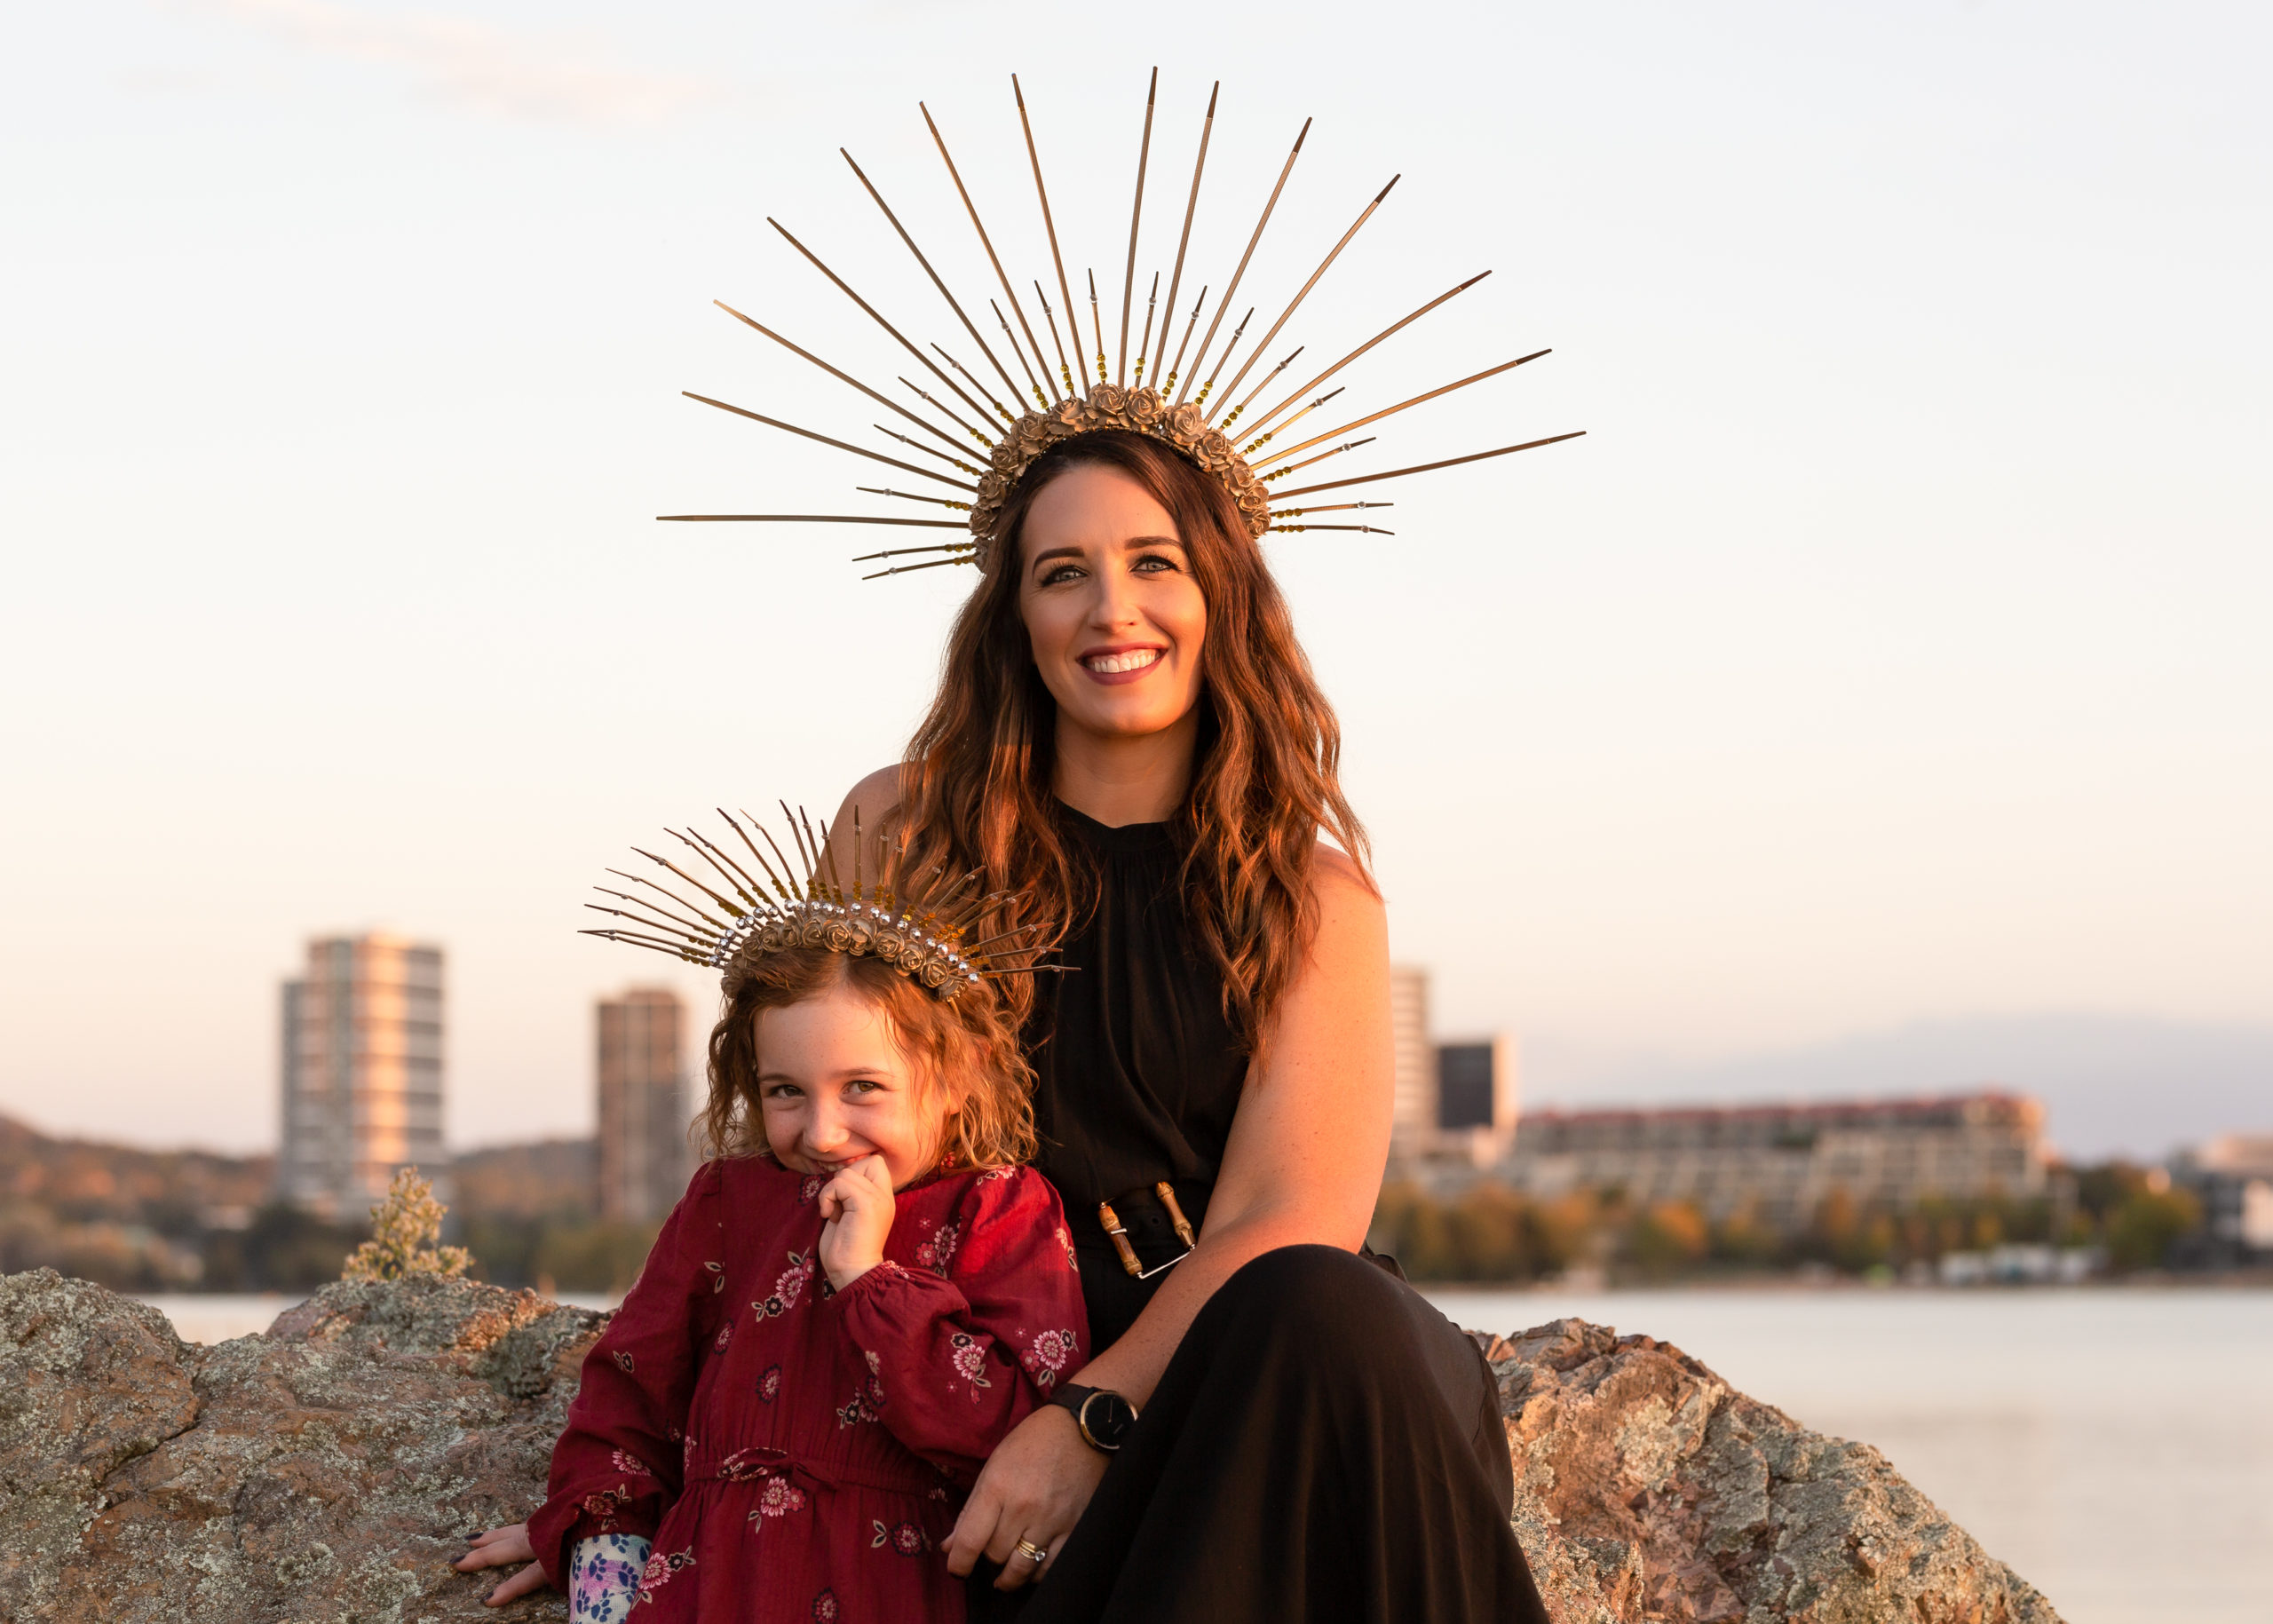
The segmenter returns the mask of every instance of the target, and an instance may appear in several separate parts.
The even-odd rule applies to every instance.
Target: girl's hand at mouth
[[[820,1263],[833,1287],[841,1291],[883,1261],[883,1248],[892,1224],[896,1208],[890,1174],[883,1156],[869,1153],[838,1169],[818,1197],[824,1226],[819,1247]]]

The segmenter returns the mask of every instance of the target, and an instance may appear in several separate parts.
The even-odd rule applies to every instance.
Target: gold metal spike
[[[1295,401],[1405,327],[1488,277],[1492,273],[1487,270],[1449,289],[1394,323],[1325,369],[1255,419],[1251,427],[1261,428]]]
[[[1264,432],[1241,448],[1240,456],[1250,458],[1255,452],[1275,437],[1278,433],[1346,391],[1346,384],[1315,399],[1299,411],[1286,419],[1275,429]]]
[[[882,495],[886,496],[939,505],[956,511],[970,511],[972,504],[959,501],[915,494],[899,492],[885,487],[855,487],[863,493]]]
[[[921,386],[902,375],[895,375],[899,382],[931,407],[963,428],[982,448],[990,448],[996,442],[947,408]]]
[[[866,174],[845,149],[840,147],[841,154],[919,263],[991,365],[1001,375],[1009,392],[1016,399],[1018,392],[1016,384],[954,297]],[[979,387],[973,378],[973,387]]]
[[[1396,175],[1366,207],[1298,291],[1278,320],[1263,336],[1247,363],[1225,388],[1226,395],[1235,391],[1257,357],[1268,347],[1337,257],[1362,227],[1400,178]]]
[[[1395,532],[1362,524],[1327,524],[1319,525],[1297,523],[1274,525],[1269,527],[1275,532],[1298,533],[1309,530],[1358,532],[1390,535]]]
[[[970,551],[976,546],[975,543],[962,542],[914,548],[883,550],[868,555],[855,555],[851,561],[859,562],[898,557],[950,551]]]
[[[1018,301],[981,220],[926,104],[918,104],[933,139],[1001,284],[1005,297],[1018,318],[1019,327],[1046,375],[1048,364]]]
[[[1030,386],[1038,404],[1045,408],[1050,402],[1022,350],[1018,348],[1015,336],[1011,334],[1008,321],[1002,314],[999,305],[990,298],[989,302],[1005,334],[1021,361],[1022,368],[1026,372]],[[1047,373],[1046,359],[1043,365],[1043,374]]]
[[[1073,376],[1064,345],[1058,335],[1053,314],[1037,278],[1034,288],[1045,318],[1045,321],[1058,355],[1059,374],[1069,395],[1077,392]],[[1078,353],[1078,330],[1073,333],[1074,349]],[[1072,311],[1068,307],[1069,329],[1072,324]]]
[[[960,444],[953,436],[777,333],[758,321],[719,300],[713,299],[717,307],[900,416],[954,445]],[[946,412],[953,419],[953,412]]]
[[[915,345],[898,329],[779,221],[768,216],[767,223],[895,339],[977,414],[984,415],[983,409],[971,399]]]
[[[1006,424],[1015,424],[1018,417],[991,393],[961,362],[934,341],[932,346],[954,371],[964,377],[987,401]],[[1014,386],[1010,393],[1016,398],[1016,391]]]
[[[1291,149],[1231,281],[1218,303],[1216,315],[1192,362],[1193,372],[1197,373],[1211,345],[1223,314],[1235,296],[1239,281],[1272,212],[1300,151],[1312,121],[1307,118]]]
[[[881,424],[873,424],[879,432],[901,441],[914,448],[948,462],[962,471],[977,476],[982,473],[981,470],[949,454],[933,450],[931,447],[912,440],[901,434]]]
[[[1158,82],[1158,67],[1153,67],[1148,89],[1134,198],[1125,279],[1115,383],[1125,385],[1128,382],[1128,337],[1132,313],[1134,273]],[[1138,378],[1141,383],[1143,346],[1140,343]]]
[[[916,465],[907,464],[894,458],[826,436],[708,397],[682,391],[686,397],[754,421],[911,472],[944,482],[961,489],[975,491],[977,487]],[[906,436],[893,436],[905,440]]]
[[[1266,480],[1282,477],[1297,470],[1373,442],[1377,437],[1369,436],[1362,440],[1344,442],[1318,455],[1261,475]]]
[[[1103,341],[1098,297],[1096,288],[1094,268],[1089,268],[1087,273],[1089,299],[1092,308],[1093,329],[1097,345],[1096,361],[1097,382],[1101,384],[1107,381],[1106,357]]]
[[[1148,299],[1146,319],[1135,368],[1135,383],[1140,386],[1143,383],[1157,305],[1160,278],[1160,273],[1156,270]]]
[[[913,527],[941,527],[964,529],[968,526],[959,520],[932,520],[891,517],[817,514],[684,514],[657,516],[659,521],[692,522],[748,522],[840,523]]]
[[[1197,200],[1209,143],[1220,86],[1218,80],[1212,88],[1200,138],[1192,178],[1167,300],[1171,320],[1176,300]],[[1162,376],[1161,364],[1165,358],[1168,328],[1162,326],[1160,352],[1153,356],[1152,370],[1156,378]]]
[[[1017,74],[1011,75],[1013,89],[1056,272],[1076,353],[1079,348],[1078,330],[1074,324],[1074,306],[1061,256],[1030,122]],[[1069,390],[1073,387],[1072,374],[1066,374]]]
[[[1195,399],[1195,403],[1203,404],[1214,388],[1216,378],[1220,375],[1224,366],[1235,352],[1254,312],[1252,305],[1241,321],[1217,361],[1216,366]]]
[[[1370,475],[1325,482],[1277,494],[1286,497],[1400,477],[1504,456],[1552,444],[1583,436],[1587,432],[1578,431],[1490,450]]]
[[[1316,513],[1392,507],[1394,503],[1358,501],[1307,507],[1285,508],[1274,506],[1272,511],[1273,518],[1291,518]]]
[[[1263,462],[1274,462],[1329,439],[1500,374],[1550,353],[1551,350],[1542,349],[1475,374],[1393,405],[1274,454]]]
[[[903,573],[911,573],[925,569],[959,564],[976,564],[974,554],[961,557],[937,560],[923,564],[895,566],[863,576],[862,580],[875,580]]]
[[[1209,287],[1204,284],[1188,321],[1184,335],[1179,345],[1175,360],[1160,388],[1164,396],[1168,390],[1173,388],[1182,369],[1185,351],[1196,326],[1198,316],[1204,306]],[[1167,330],[1164,325],[1161,347],[1165,348]]]
[[[1267,374],[1248,394],[1228,414],[1220,426],[1227,432],[1250,402],[1275,378],[1287,368],[1308,346],[1303,345],[1292,352]]]

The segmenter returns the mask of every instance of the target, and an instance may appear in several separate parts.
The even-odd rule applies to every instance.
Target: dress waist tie
[[[688,1485],[705,1479],[737,1483],[777,1483],[796,1495],[845,1486],[864,1487],[890,1493],[924,1495],[949,1482],[946,1475],[911,1456],[904,1468],[883,1462],[867,1465],[820,1462],[779,1448],[755,1446],[724,1453],[696,1445],[688,1450],[684,1477]],[[779,1502],[786,1498],[780,1490],[761,1491],[764,1500]]]

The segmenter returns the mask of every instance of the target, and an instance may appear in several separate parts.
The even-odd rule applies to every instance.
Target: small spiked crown
[[[1088,275],[1096,376],[1081,362],[1082,342],[1027,107],[1015,75],[1011,83],[1065,322],[1063,335],[1040,279],[1031,284],[1057,359],[1055,374],[928,106],[921,111],[1001,289],[1003,303],[987,302],[1024,384],[1023,389],[865,171],[843,151],[856,178],[907,247],[1020,412],[1013,412],[983,379],[939,344],[920,347],[777,220],[767,222],[979,420],[976,424],[917,382],[899,376],[924,413],[886,396],[729,305],[719,307],[931,437],[923,440],[878,423],[877,432],[956,471],[906,461],[690,391],[688,398],[957,490],[957,497],[862,486],[862,493],[967,512],[968,519],[907,518],[887,514],[677,514],[659,516],[673,521],[854,524],[968,531],[955,541],[863,555],[858,562],[943,553],[925,563],[889,565],[868,578],[961,563],[989,570],[999,551],[997,526],[1004,503],[1033,461],[1063,440],[1106,429],[1141,432],[1171,447],[1226,488],[1254,538],[1271,531],[1335,530],[1391,535],[1365,523],[1308,523],[1312,515],[1394,505],[1361,500],[1287,507],[1287,500],[1497,457],[1578,437],[1578,431],[1375,472],[1284,488],[1270,483],[1374,440],[1342,438],[1405,409],[1511,370],[1550,353],[1539,349],[1265,454],[1297,421],[1336,398],[1347,385],[1312,397],[1312,392],[1396,333],[1485,279],[1489,271],[1470,277],[1399,318],[1249,419],[1235,441],[1232,427],[1308,345],[1290,351],[1227,411],[1223,409],[1335,260],[1386,198],[1397,177],[1368,202],[1216,394],[1216,384],[1241,343],[1255,309],[1246,310],[1220,353],[1214,343],[1311,129],[1304,121],[1187,368],[1184,360],[1210,289],[1203,285],[1170,362],[1168,348],[1216,110],[1216,90],[1208,100],[1157,344],[1153,337],[1160,275],[1155,270],[1131,378],[1129,329],[1159,75],[1154,69],[1144,107],[1119,325],[1119,368],[1110,374],[1094,269]],[[1185,399],[1213,352],[1214,364],[1194,396]]]
[[[762,956],[800,947],[818,947],[851,956],[872,955],[948,1002],[975,980],[1056,967],[1034,964],[1037,924],[974,940],[971,933],[1008,896],[974,893],[978,870],[951,878],[935,869],[912,879],[903,872],[904,845],[887,842],[872,880],[867,873],[859,815],[854,812],[853,873],[848,891],[829,844],[828,828],[781,804],[796,857],[793,861],[759,820],[744,811],[748,828],[722,808],[718,812],[764,878],[762,882],[729,849],[695,829],[667,830],[719,882],[717,885],[662,856],[635,846],[638,854],[676,876],[677,887],[613,868],[607,872],[644,889],[639,894],[594,887],[627,906],[584,905],[628,923],[580,932],[669,954],[687,963],[719,970],[729,998]]]

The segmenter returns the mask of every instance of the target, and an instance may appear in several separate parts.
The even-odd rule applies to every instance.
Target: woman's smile
[[[1137,680],[1156,666],[1165,651],[1160,646],[1146,645],[1115,646],[1090,651],[1081,655],[1079,662],[1097,681],[1121,684]]]

